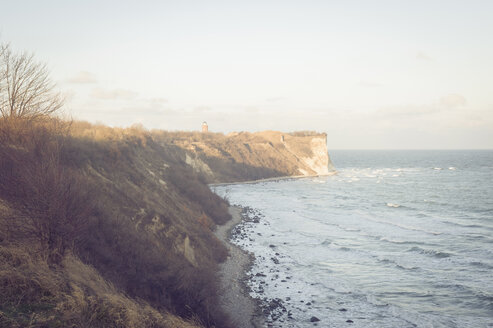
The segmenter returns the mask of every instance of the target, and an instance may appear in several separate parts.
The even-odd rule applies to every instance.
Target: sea
[[[335,150],[329,152],[337,173],[330,176],[211,186],[213,190],[232,204],[243,207],[246,218],[234,231],[232,242],[255,256],[246,284],[252,296],[260,301],[270,327],[493,327],[493,150],[447,150],[405,151]]]

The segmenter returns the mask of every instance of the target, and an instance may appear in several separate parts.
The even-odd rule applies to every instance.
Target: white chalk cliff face
[[[313,137],[311,141],[310,140],[310,145],[313,156],[309,157],[301,157],[302,162],[317,175],[326,175],[330,173],[329,168],[329,162],[332,169],[332,164],[329,159],[327,147],[326,142],[326,137]],[[305,170],[300,168],[300,172],[304,175],[311,175]]]
[[[333,173],[334,169],[329,157],[327,149],[327,134],[307,131],[284,133],[277,131],[263,131],[254,133],[244,132],[231,133],[227,135],[215,134],[187,134],[174,136],[174,144],[187,150],[185,162],[212,182],[246,181],[285,176],[306,176],[327,175]]]

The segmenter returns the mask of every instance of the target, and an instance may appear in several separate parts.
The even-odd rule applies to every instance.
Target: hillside
[[[254,133],[244,132],[231,133],[227,135],[216,133],[170,132],[161,131],[155,133],[157,137],[162,143],[176,145],[187,151],[186,162],[198,172],[202,173],[211,183],[253,180],[283,176],[304,176],[329,174],[333,167],[327,152],[327,135],[311,132],[285,133],[274,131],[267,131]]]
[[[324,161],[330,163],[325,150],[325,135],[284,135],[284,142],[279,132],[243,133],[229,135],[155,131],[151,133],[140,128],[120,129],[80,122],[68,123],[54,119],[32,120],[14,120],[0,119],[0,327],[231,327],[227,316],[217,307],[219,294],[217,267],[228,252],[213,234],[215,226],[230,219],[227,202],[211,192],[206,183],[237,181],[288,175],[323,174]]]

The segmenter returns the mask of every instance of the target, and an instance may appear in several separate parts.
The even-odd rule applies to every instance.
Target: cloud
[[[200,113],[198,114],[208,112],[212,110],[212,108],[207,106],[198,106],[194,108],[192,112],[195,113]]]
[[[432,58],[426,54],[422,52],[418,52],[416,55],[416,59],[421,61],[425,61],[430,62],[434,61],[433,58]]]
[[[97,83],[97,79],[95,75],[94,74],[87,71],[80,71],[80,72],[73,76],[67,79],[67,82],[77,84],[92,84]]]
[[[265,101],[270,102],[276,102],[281,101],[287,99],[284,97],[269,97],[271,98],[266,98]]]
[[[168,102],[168,100],[164,98],[159,97],[157,98],[153,98],[149,99],[149,101],[151,104],[160,105],[164,104]]]
[[[252,106],[248,106],[244,108],[244,112],[249,113],[258,113],[261,111],[256,107]]]
[[[398,118],[407,119],[420,117],[429,115],[437,113],[442,110],[436,106],[430,105],[398,105],[396,106],[391,106],[382,108],[376,112],[376,117],[381,118]]]
[[[448,94],[429,104],[419,104],[399,105],[384,107],[375,112],[376,116],[380,118],[397,118],[410,119],[433,115],[439,113],[458,109],[466,105],[466,98],[459,94]]]
[[[111,90],[100,88],[94,88],[91,93],[91,96],[94,98],[104,100],[110,100],[125,99],[125,100],[134,99],[137,95],[138,97],[138,93],[130,90],[122,89],[115,89]]]
[[[459,94],[450,94],[440,98],[440,104],[447,107],[458,107],[465,106],[466,104],[466,98],[463,96]]]
[[[139,113],[139,117],[149,117],[155,119],[158,117],[167,118],[171,116],[180,116],[184,114],[182,110],[170,108],[152,107],[147,106],[144,104],[133,104],[133,105],[122,108],[121,111],[129,114],[129,116],[135,115],[135,113]]]
[[[372,88],[379,87],[383,86],[383,84],[375,82],[367,81],[361,81],[357,84],[362,87]]]

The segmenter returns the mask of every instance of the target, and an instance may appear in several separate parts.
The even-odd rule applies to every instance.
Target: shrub
[[[12,204],[17,210],[16,219],[8,222],[18,234],[18,238],[34,238],[39,242],[46,257],[50,264],[56,264],[60,262],[65,252],[87,227],[88,220],[92,217],[96,209],[96,202],[90,186],[80,173],[60,164],[60,150],[63,146],[60,135],[56,132],[56,126],[48,123],[37,123],[30,121],[20,122],[16,120],[15,124],[4,119],[0,123],[0,134],[4,136],[0,145],[0,197]],[[19,123],[23,124],[23,129],[14,128]],[[9,130],[7,139],[6,135],[5,130]]]

